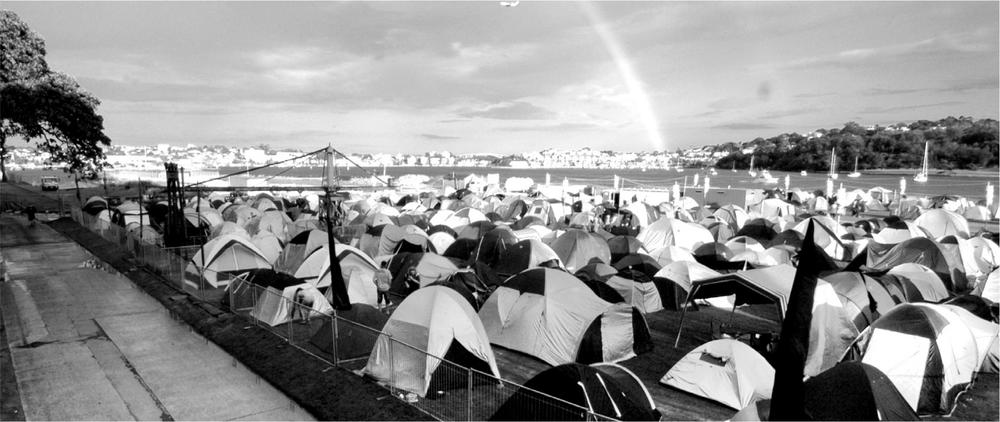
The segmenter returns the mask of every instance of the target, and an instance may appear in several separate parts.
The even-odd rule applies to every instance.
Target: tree
[[[70,76],[50,70],[45,59],[45,41],[27,26],[14,12],[0,10],[0,102],[0,173],[6,181],[5,163],[9,154],[6,141],[19,137],[34,145],[39,150],[50,154],[49,163],[62,163],[69,172],[98,171],[107,166],[103,147],[109,146],[111,141],[104,133],[103,118],[95,111],[100,103],[98,99],[80,87]]]

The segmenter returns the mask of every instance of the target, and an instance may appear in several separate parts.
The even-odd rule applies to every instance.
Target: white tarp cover
[[[364,370],[368,374],[383,382],[395,382],[394,387],[425,396],[433,374],[455,340],[472,354],[487,363],[493,375],[499,379],[499,372],[491,346],[482,323],[469,303],[457,292],[445,286],[431,286],[416,291],[408,296],[393,313],[382,330]]]
[[[735,409],[741,409],[758,400],[770,399],[774,382],[775,370],[759,353],[747,345],[732,339],[722,339],[708,342],[694,349],[679,360],[663,377],[659,382],[687,392],[714,400]]]

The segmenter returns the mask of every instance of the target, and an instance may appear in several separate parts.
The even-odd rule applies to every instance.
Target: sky
[[[444,2],[4,2],[1,7],[13,11],[46,40],[49,68],[69,74],[102,101],[99,112],[114,143],[126,145],[179,144],[247,146],[265,144],[278,148],[318,149],[328,144],[349,153],[516,153],[550,148],[631,151],[660,151],[838,127],[851,121],[866,125],[966,116],[997,119],[1000,112],[1000,2],[620,2],[558,2],[523,0],[513,8],[496,1]]]

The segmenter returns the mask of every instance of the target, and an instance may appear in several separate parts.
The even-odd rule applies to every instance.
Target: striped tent
[[[527,269],[511,278],[488,298],[479,313],[491,343],[534,356],[552,365],[574,362],[584,363],[621,361],[652,349],[652,344],[645,318],[635,309],[624,303],[613,304],[602,300],[581,281],[565,271],[546,268]]]
[[[989,348],[996,343],[998,326],[974,316],[966,310],[956,306],[921,303],[900,305],[880,318],[861,334],[849,353],[850,357],[860,357],[860,361],[878,368],[890,379],[912,408],[920,415],[949,413],[959,392],[964,391],[972,381],[973,375],[991,355],[995,358],[995,351],[991,353]]]

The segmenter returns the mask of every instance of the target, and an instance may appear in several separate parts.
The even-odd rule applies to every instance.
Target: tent
[[[469,379],[464,368],[472,368],[500,379],[494,355],[482,323],[467,301],[454,290],[443,286],[432,286],[416,291],[399,305],[384,326],[363,372],[382,382],[391,383],[392,387],[415,393],[424,398],[430,392],[468,387]],[[454,372],[460,370],[463,376],[454,377]]]
[[[366,356],[373,350],[375,343],[388,319],[387,315],[371,305],[354,303],[349,310],[341,310],[336,313],[337,318],[326,319],[320,328],[308,341],[322,351],[331,354],[335,353],[338,360],[354,359]],[[334,346],[334,335],[336,335],[336,346]],[[332,324],[337,323],[336,330]]]
[[[860,361],[878,368],[889,378],[912,409],[921,415],[949,413],[959,392],[964,391],[972,381],[973,375],[990,356],[990,347],[996,340],[998,325],[987,322],[956,306],[921,303],[901,305],[884,315],[863,332],[848,354],[849,359],[860,356]]]
[[[377,288],[374,282],[374,275],[378,265],[361,251],[348,245],[334,244],[334,251],[340,264],[341,272],[347,285],[348,296],[350,303],[361,303],[372,305],[377,304]],[[330,253],[328,245],[323,245],[305,258],[293,276],[322,289],[328,289],[331,284]],[[333,291],[327,290],[328,295]]]
[[[275,265],[276,269],[290,274],[294,274],[307,256],[324,245],[329,244],[329,237],[327,232],[315,229],[300,232],[289,240],[288,244],[284,248]]]
[[[697,223],[689,223],[667,217],[663,217],[647,227],[643,227],[637,237],[647,250],[653,250],[671,245],[675,245],[692,251],[702,244],[715,241],[710,231]]]
[[[431,248],[430,244],[426,234],[409,232],[403,228],[389,224],[386,224],[370,228],[361,238],[358,247],[366,254],[371,257],[376,257],[384,255],[388,255],[400,252],[426,252]]]
[[[731,227],[734,232],[739,230],[750,218],[747,212],[742,208],[736,205],[728,204],[716,210],[713,214],[718,220],[725,223]]]
[[[703,397],[713,400],[735,409],[742,409],[757,400],[770,399],[774,383],[775,371],[766,359],[748,345],[733,339],[714,340],[697,347],[683,357],[661,378],[660,383]]]
[[[907,279],[919,292],[921,298],[910,301],[922,300],[932,302],[937,302],[945,299],[949,297],[949,292],[938,275],[923,265],[914,263],[902,263],[889,270],[888,274]]]
[[[955,235],[964,238],[968,238],[970,233],[969,225],[966,218],[957,213],[943,209],[938,208],[929,210],[922,214],[914,220],[914,224],[926,230],[932,237],[937,238],[949,235]]]
[[[668,264],[655,274],[653,280],[657,287],[664,308],[671,310],[680,310],[686,302],[687,296],[694,281],[716,277],[722,274],[695,261],[675,261]]]
[[[558,237],[549,245],[563,263],[568,271],[573,272],[587,264],[593,258],[597,258],[606,263],[610,263],[611,259],[611,254],[608,243],[602,238],[595,234],[589,233],[583,230],[573,229],[565,232]]]
[[[617,362],[647,351],[653,347],[645,319],[641,313],[624,303],[613,304],[600,299],[580,280],[564,271],[546,268],[527,269],[511,278],[488,298],[479,313],[491,343],[534,356],[552,365],[567,363]]]
[[[952,280],[952,272],[944,255],[934,240],[923,237],[917,237],[905,240],[895,245],[884,245],[871,241],[866,248],[866,252],[860,254],[848,266],[847,270],[855,270],[865,267],[874,271],[886,271],[904,263],[915,263],[920,264],[930,269],[937,274],[945,284],[949,291],[953,291],[955,287]]]
[[[502,276],[511,276],[529,268],[539,267],[543,266],[551,268],[562,268],[562,263],[558,256],[550,247],[539,240],[535,239],[528,239],[517,242],[504,251],[499,262],[492,266],[498,274]]]
[[[288,323],[298,319],[308,319],[333,313],[333,308],[320,291],[314,286],[306,283],[290,286],[279,290],[274,287],[266,287],[256,301],[250,316],[272,327],[278,325]]]
[[[974,293],[985,299],[990,300],[993,304],[1000,303],[1000,268],[994,270],[990,273],[985,281],[981,282],[979,286],[976,289]]]
[[[848,315],[854,322],[859,331],[868,327],[883,314],[889,311],[899,304],[908,302],[902,291],[894,288],[892,291],[884,285],[882,280],[857,272],[851,272],[843,271],[824,276],[824,280],[831,284],[841,300]]]
[[[200,248],[190,260],[185,271],[184,283],[197,289],[204,285],[200,282],[204,280],[210,287],[225,287],[229,282],[231,276],[254,269],[266,268],[270,269],[271,265],[260,250],[247,239],[239,236],[230,234],[221,236],[209,241]]]
[[[857,362],[843,362],[804,382],[803,389],[805,412],[815,420],[871,421],[879,420],[894,421],[916,421],[921,419],[909,406],[886,375],[873,366]],[[756,421],[765,420],[770,408],[770,400],[762,400],[744,408],[733,417],[732,421]]]
[[[528,381],[500,407],[489,420],[533,420],[542,421],[557,420],[570,421],[575,420],[584,421],[609,419],[616,420],[638,420],[659,421],[661,416],[649,392],[635,374],[620,365],[603,363],[588,365],[569,363],[550,368],[538,374]]]
[[[283,250],[281,242],[275,234],[266,231],[264,232],[260,232],[252,237],[251,241],[261,252],[267,261],[273,265],[274,265]]]
[[[735,295],[735,306],[747,305],[774,305],[779,322],[783,320],[796,270],[793,266],[784,264],[775,266],[721,275],[716,277],[693,282],[688,301]],[[816,287],[813,305],[808,351],[804,373],[808,376],[814,375],[834,365],[858,334],[858,330],[842,303],[833,287],[826,281],[819,279]],[[677,338],[683,326],[683,315]]]

